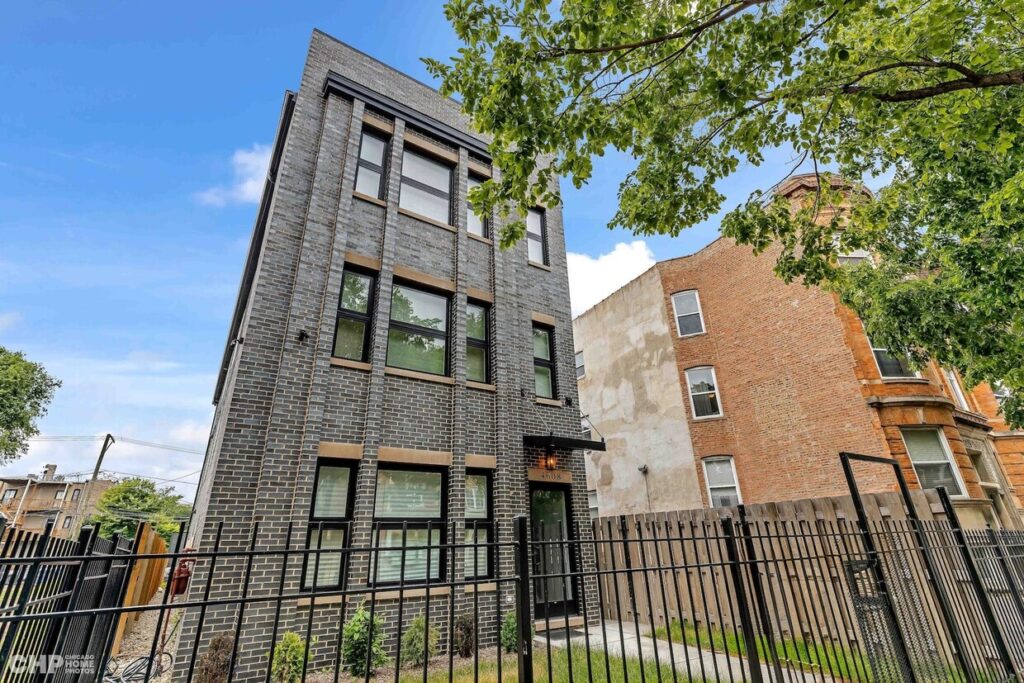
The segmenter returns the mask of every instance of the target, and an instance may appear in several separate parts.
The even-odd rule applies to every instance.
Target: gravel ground
[[[140,658],[149,657],[160,612],[156,610],[146,611],[123,638],[120,652],[112,660],[120,673],[125,667]],[[176,650],[180,626],[179,621],[184,612],[178,610],[165,612],[164,623],[167,640],[165,651],[173,654]],[[163,683],[170,680],[170,671],[148,679],[154,683]],[[149,605],[161,605],[163,598],[163,591],[157,591]],[[165,656],[160,661],[166,665],[171,660]]]

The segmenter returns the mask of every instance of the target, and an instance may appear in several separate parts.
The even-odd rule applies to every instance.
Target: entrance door
[[[533,575],[549,577],[533,581],[535,613],[539,618],[576,614],[575,582],[573,577],[563,575],[574,571],[574,549],[569,541],[573,540],[573,531],[568,487],[535,484],[531,489],[531,518],[533,539],[536,543],[533,555],[534,562]]]

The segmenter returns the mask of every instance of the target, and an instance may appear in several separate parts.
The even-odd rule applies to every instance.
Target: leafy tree
[[[0,345],[0,464],[5,464],[27,453],[29,439],[39,433],[36,421],[46,414],[47,407],[61,383],[46,372],[42,365],[28,361],[22,353],[10,351]]]
[[[133,538],[140,521],[150,522],[158,534],[169,542],[172,535],[178,531],[180,522],[192,512],[190,506],[181,502],[181,496],[174,493],[172,487],[159,488],[151,481],[139,478],[130,478],[121,481],[107,489],[99,498],[96,512],[87,523],[101,525],[100,534],[107,539],[116,534]]]
[[[457,94],[481,131],[492,136],[491,152],[503,174],[470,193],[474,206],[519,214],[539,201],[554,203],[549,181],[561,174],[580,187],[591,178],[593,160],[612,148],[635,156],[636,164],[619,186],[619,208],[611,224],[640,234],[675,234],[719,212],[725,198],[716,188],[743,164],[761,165],[766,150],[780,148],[793,153],[793,165],[766,175],[765,186],[725,216],[722,232],[761,251],[775,244],[779,276],[832,289],[861,316],[873,338],[920,361],[927,357],[961,370],[968,382],[999,381],[1012,392],[1003,409],[1010,423],[1024,425],[1024,299],[1024,137],[1024,0],[970,3],[938,0],[562,0],[554,13],[543,0],[449,0],[445,10],[464,46],[450,63],[425,60],[446,94]],[[798,168],[831,171],[854,180],[891,173],[894,180],[876,196],[856,194],[843,218],[831,211],[842,198],[828,181],[798,212],[770,195],[771,187]],[[879,254],[878,267],[837,268],[837,255],[856,246]],[[506,247],[523,236],[524,222],[511,219],[501,231],[501,244]]]

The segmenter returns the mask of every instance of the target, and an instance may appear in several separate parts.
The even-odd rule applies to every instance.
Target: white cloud
[[[0,313],[0,332],[3,332],[13,327],[21,322],[22,318],[21,314],[17,312],[8,312],[6,313]]]
[[[215,186],[199,192],[195,197],[199,202],[206,205],[221,207],[231,203],[257,203],[261,196],[271,155],[271,146],[255,144],[249,149],[238,149],[233,153],[231,161],[235,181],[229,186]]]
[[[628,243],[617,243],[612,251],[595,257],[584,254],[569,252],[567,258],[572,313],[574,317],[584,312],[645,271],[656,263],[654,254],[644,241],[638,240]]]
[[[170,429],[169,433],[172,440],[171,443],[191,448],[195,448],[204,449],[210,433],[210,421],[187,420]]]

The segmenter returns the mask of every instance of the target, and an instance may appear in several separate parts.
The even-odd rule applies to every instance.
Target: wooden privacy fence
[[[1017,669],[1024,672],[1024,603],[1013,596],[1019,577],[1019,550],[1002,542],[1016,532],[996,532],[971,542],[937,491],[914,491],[911,498],[921,524],[912,523],[899,493],[870,494],[863,497],[869,529],[860,529],[852,498],[826,498],[717,509],[669,512],[599,518],[594,523],[603,617],[644,630],[737,652],[758,650],[762,661],[781,670],[796,667],[815,675],[828,674],[850,680],[903,680],[915,672],[920,680],[972,679],[970,672],[995,671],[1012,660]]]
[[[149,604],[163,582],[168,562],[168,558],[143,559],[133,564],[121,606],[128,607]],[[136,542],[133,553],[139,555],[159,555],[168,553],[168,545],[149,523],[144,523],[137,533]],[[113,640],[111,655],[119,654],[124,636],[131,632],[136,623],[144,616],[143,612],[134,611],[121,613]]]

